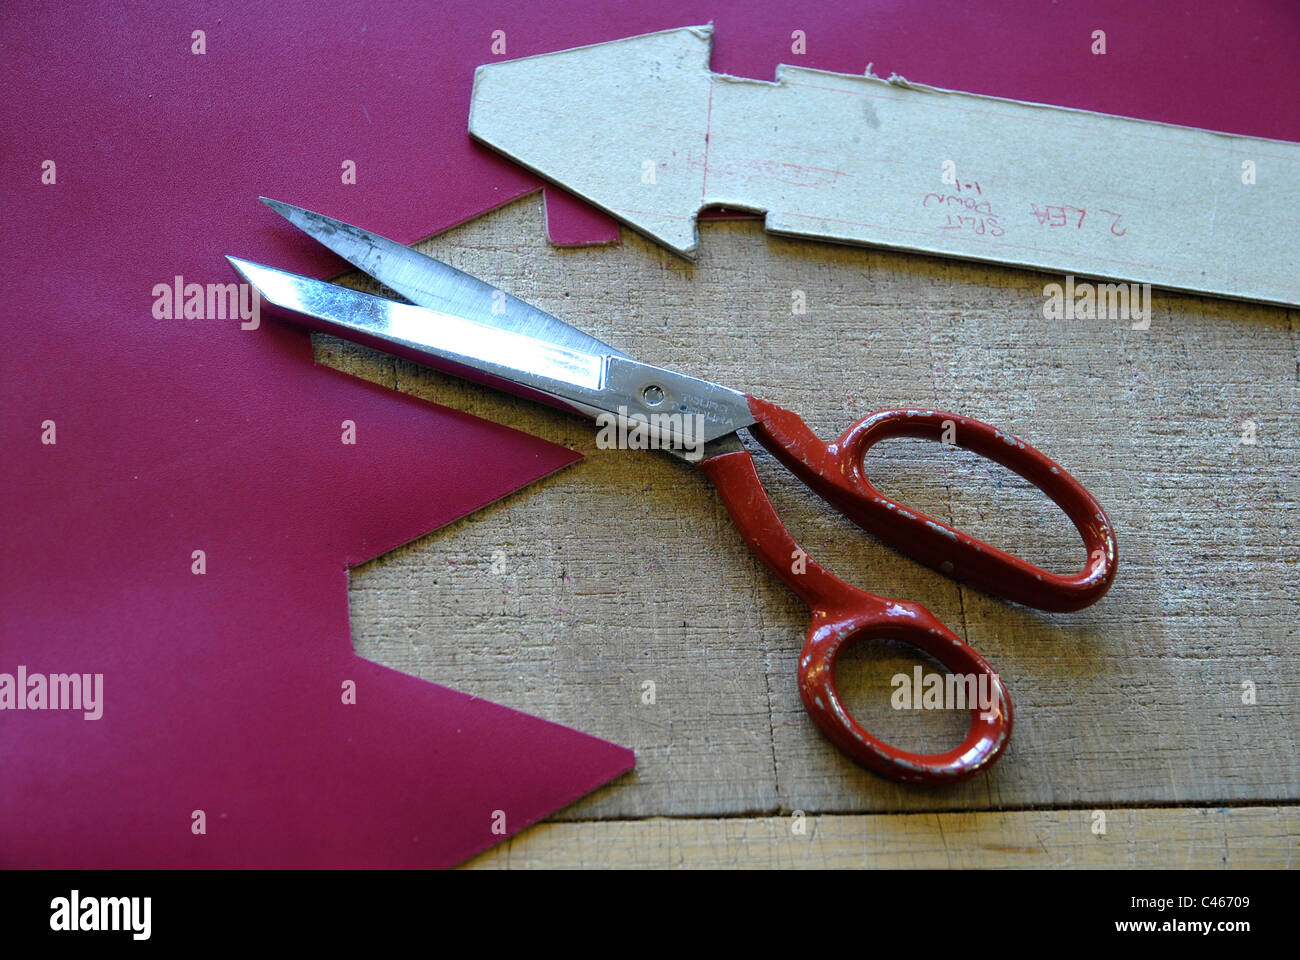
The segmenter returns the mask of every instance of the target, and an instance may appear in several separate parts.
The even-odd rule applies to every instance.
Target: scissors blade
[[[304,325],[519,395],[592,416],[609,413],[624,423],[644,418],[647,433],[662,440],[666,449],[683,440],[709,442],[755,422],[746,397],[737,391],[616,354],[569,348],[516,331],[453,314],[377,296],[234,257],[226,258],[267,304],[302,318]],[[692,417],[689,439],[684,424]]]
[[[416,305],[510,330],[571,350],[613,356],[627,355],[549,314],[443,262],[394,241],[315,212],[262,196],[261,202],[344,259]]]

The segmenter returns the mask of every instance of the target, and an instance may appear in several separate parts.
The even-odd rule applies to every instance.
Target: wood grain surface
[[[902,253],[771,238],[756,221],[703,224],[699,261],[692,265],[625,230],[621,247],[561,250],[546,242],[540,196],[531,196],[423,243],[420,248],[547,310],[637,357],[754,393],[798,412],[825,439],[877,408],[924,405],[990,421],[1028,440],[1075,474],[1107,508],[1119,535],[1120,575],[1107,598],[1079,614],[1043,614],[983,596],[894,553],[833,513],[751,442],[774,503],[808,553],[843,577],[878,594],[922,602],[1001,672],[1016,707],[1015,736],[994,769],[956,788],[905,787],[866,773],[837,753],[806,718],[795,686],[795,660],[807,623],[806,609],[746,551],[709,484],[694,468],[656,452],[596,450],[591,423],[323,336],[317,339],[318,361],[580,450],[586,460],[452,525],[351,571],[353,641],[363,657],[635,748],[637,769],[479,862],[484,865],[719,864],[748,843],[756,864],[1151,865],[1290,864],[1300,795],[1298,627],[1300,338],[1296,311],[1154,291],[1149,330],[1122,319],[1044,319],[1044,285],[1063,278]],[[942,444],[898,439],[869,454],[868,473],[891,496],[1061,573],[1082,566],[1082,548],[1064,515],[1009,471]],[[889,677],[926,661],[904,646],[853,649],[838,670],[847,703],[867,728],[905,747],[935,749],[956,743],[966,724],[956,711],[893,711]],[[1093,844],[1086,812],[1113,808],[1130,838]],[[794,847],[783,822],[796,809],[821,824],[815,841]],[[806,314],[793,313],[795,290],[806,296]]]
[[[466,867],[490,869],[553,868],[859,868],[927,869],[1152,868],[1211,869],[1234,868],[1280,869],[1294,866],[1300,814],[1295,807],[1248,807],[1244,808],[1163,808],[1111,811],[1103,824],[1096,812],[1064,810],[911,814],[878,814],[699,819],[660,819],[549,823],[524,832],[470,861]]]

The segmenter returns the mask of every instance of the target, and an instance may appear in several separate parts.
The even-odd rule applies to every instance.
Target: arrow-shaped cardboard
[[[938,89],[917,84],[779,65],[774,83],[711,73],[711,26],[676,29],[478,67],[468,123],[471,135],[688,258],[697,247],[696,216],[703,207],[718,206],[763,212],[771,232],[843,242],[861,243],[1290,305],[1300,301],[1300,145]]]

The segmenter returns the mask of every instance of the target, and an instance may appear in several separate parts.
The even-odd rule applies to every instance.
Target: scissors
[[[233,257],[226,258],[276,316],[490,386],[592,417],[697,464],[714,486],[748,548],[811,609],[811,622],[798,661],[798,688],[807,711],[826,737],[858,764],[895,780],[935,784],[959,781],[992,766],[1007,745],[1013,726],[1013,705],[999,676],[979,654],[919,604],[883,598],[847,584],[809,558],[780,520],[737,431],[745,430],[821,498],[863,529],[900,552],[994,596],[1047,611],[1073,611],[1103,597],[1117,573],[1117,544],[1111,523],[1094,497],[1059,465],[1022,440],[985,423],[958,414],[927,409],[890,409],[865,416],[830,444],[820,440],[799,416],[754,396],[638,360],[462,271],[386,238],[299,207],[264,198],[265,205],[409,302],[373,295]],[[1083,570],[1069,577],[1053,574],[888,498],[864,475],[863,456],[875,443],[899,435],[952,442],[1017,472],[1062,508],[1082,537],[1087,557]],[[866,731],[845,708],[834,681],[837,658],[854,641],[889,638],[919,648],[952,672],[988,686],[991,708],[972,707],[970,730],[961,745],[944,753],[922,754],[899,749]]]

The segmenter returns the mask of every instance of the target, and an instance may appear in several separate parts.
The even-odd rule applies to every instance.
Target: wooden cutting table
[[[1155,291],[1149,330],[1122,320],[1045,320],[1044,285],[1063,278],[900,253],[770,238],[755,221],[703,225],[699,261],[692,265],[626,231],[620,247],[560,250],[546,241],[541,195],[520,200],[420,246],[640,358],[746,390],[797,411],[826,439],[874,409],[908,405],[951,410],[1000,425],[1061,462],[1104,503],[1119,533],[1120,576],[1107,598],[1078,614],[1042,614],[985,597],[890,551],[829,510],[753,443],[760,471],[781,514],[810,555],[853,584],[927,606],[998,668],[1015,702],[1015,736],[994,769],[952,788],[905,787],[862,771],[836,751],[806,717],[794,681],[806,609],[746,551],[706,478],[661,453],[597,450],[590,423],[326,337],[316,341],[319,361],[582,451],[585,460],[459,522],[351,571],[351,622],[357,652],[369,659],[635,748],[635,771],[472,861],[474,867],[565,866],[1287,866],[1300,859],[1300,670],[1300,513],[1300,361],[1297,311]],[[952,447],[898,439],[872,452],[867,466],[882,490],[960,528],[1064,573],[1080,567],[1082,548],[1064,515],[1011,473]],[[838,670],[847,705],[869,729],[908,748],[946,749],[966,730],[964,713],[890,709],[891,677],[923,662],[906,647],[855,648]],[[793,314],[794,291],[803,291],[807,313]]]

